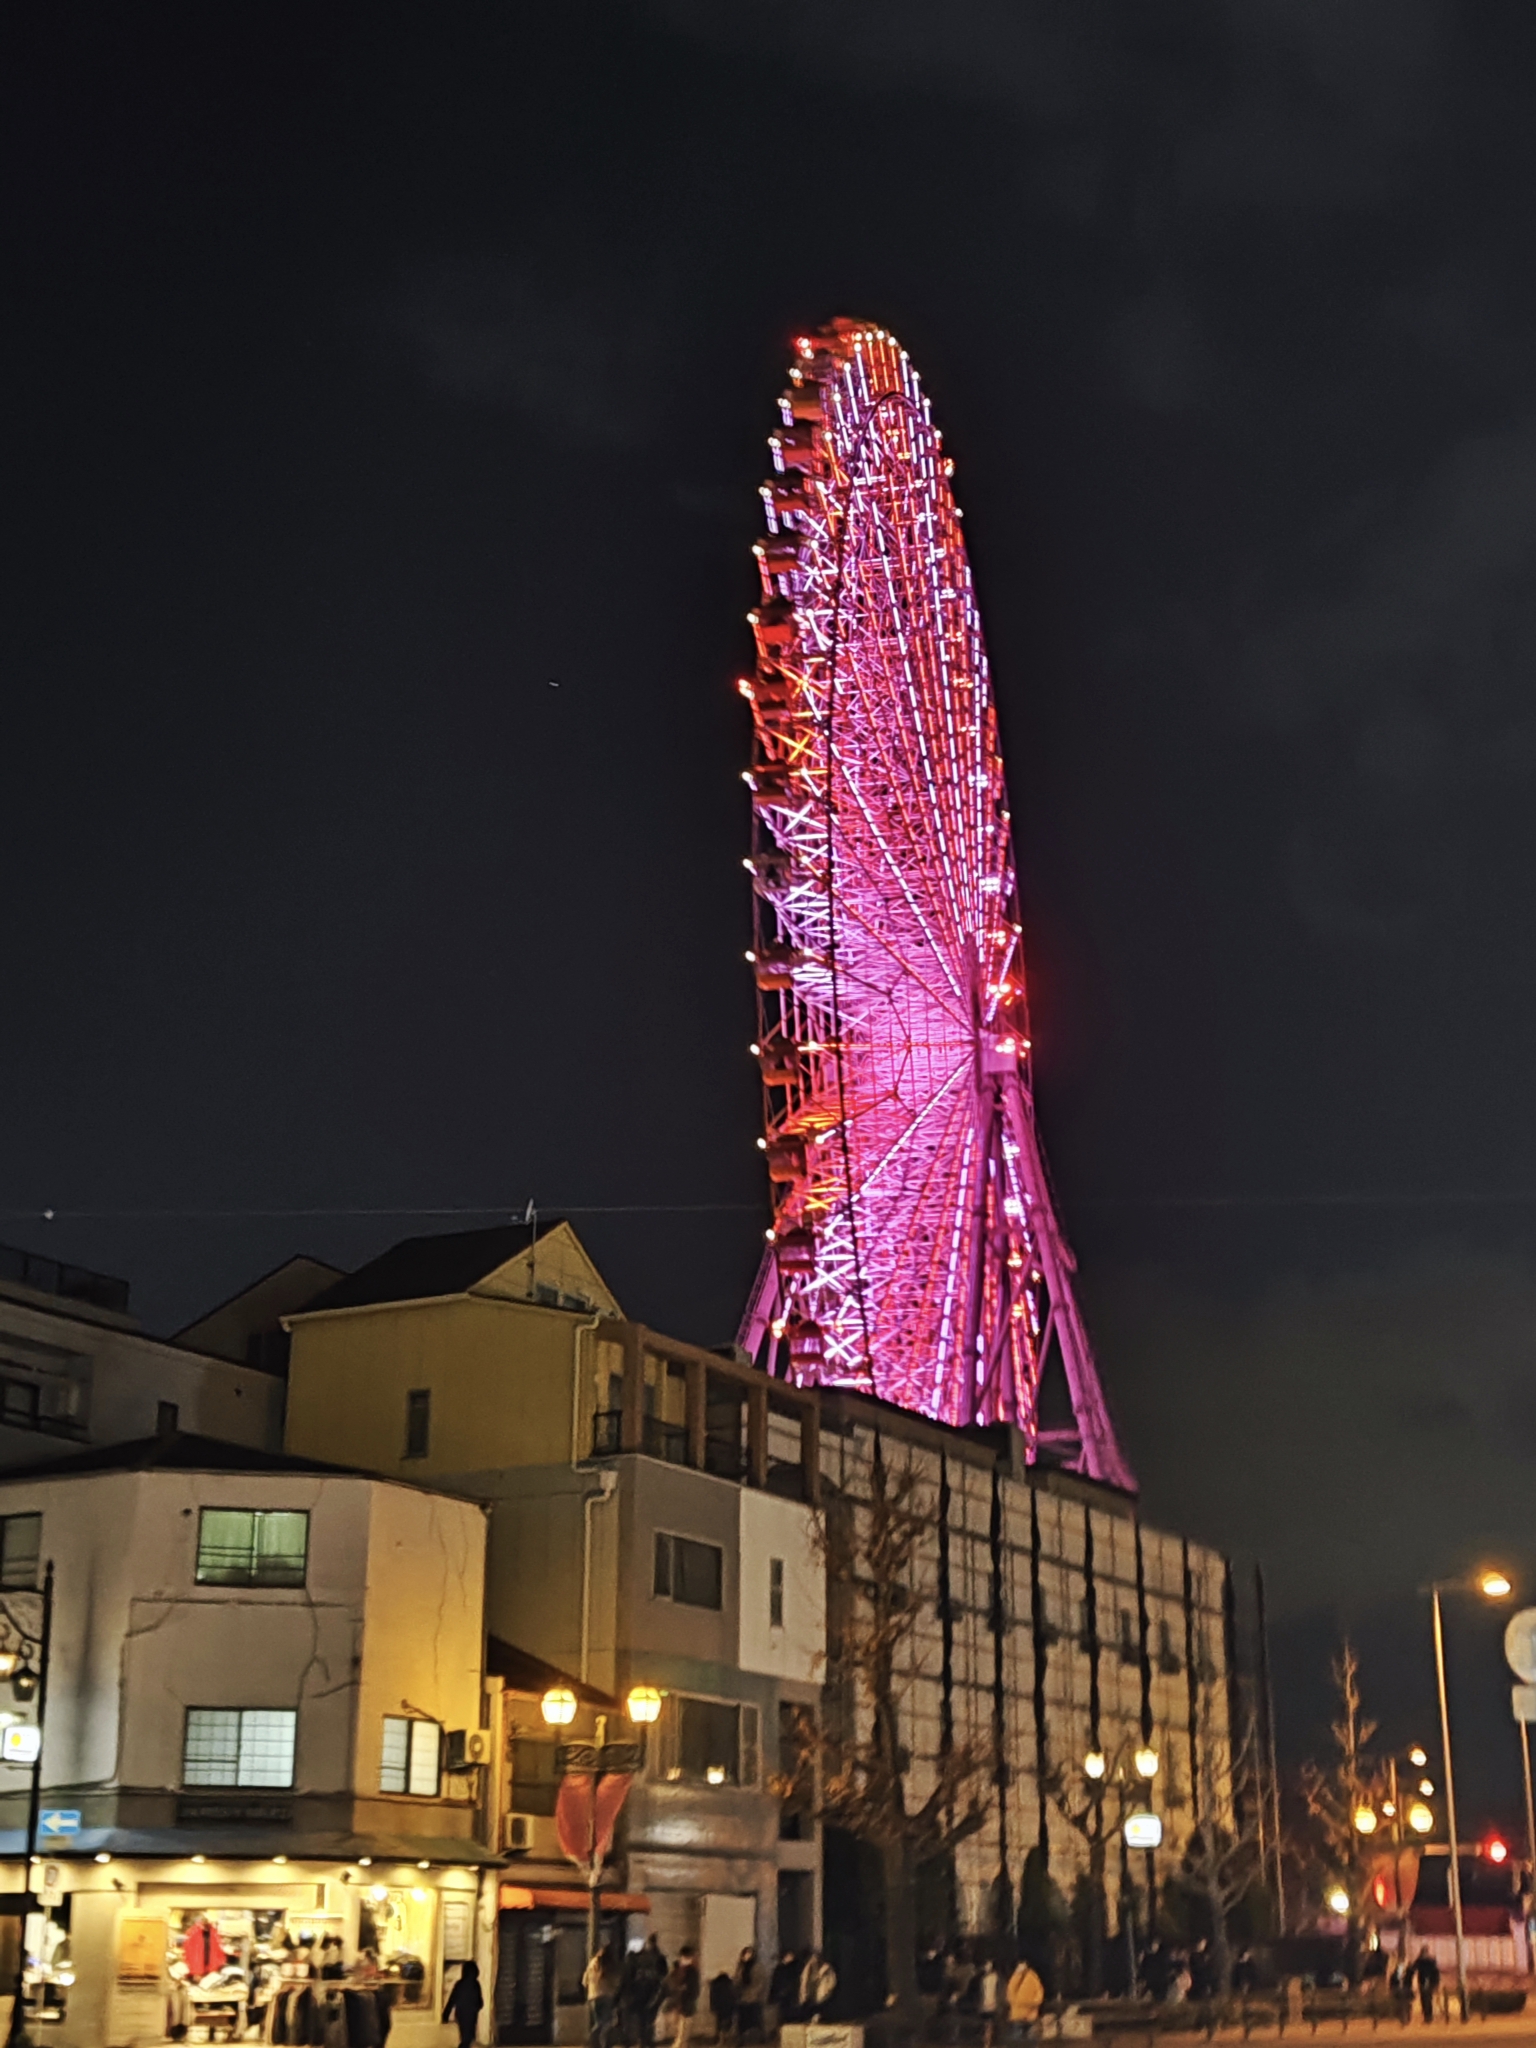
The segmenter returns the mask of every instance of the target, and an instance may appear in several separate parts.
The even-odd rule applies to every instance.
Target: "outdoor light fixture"
[[[11,1681],[12,1694],[18,1702],[29,1702],[34,1698],[38,1690],[39,1680],[38,1673],[25,1665],[14,1671]]]
[[[1408,1760],[1413,1767],[1423,1768],[1428,1762],[1427,1752],[1420,1746],[1416,1745],[1408,1751]]]
[[[1409,1807],[1407,1818],[1410,1828],[1421,1836],[1430,1833],[1434,1825],[1434,1817],[1430,1808],[1422,1803],[1416,1802]]]
[[[371,1866],[373,1860],[370,1856],[364,1855],[357,1859],[360,1866],[365,1867]]]
[[[194,1853],[190,1859],[191,1863],[195,1865],[202,1865],[206,1864],[207,1859],[205,1854],[201,1853]]]
[[[95,1854],[94,1861],[99,1865],[105,1865],[110,1863],[112,1859],[108,1852],[102,1851]]]
[[[719,1765],[711,1765],[706,1768],[706,1781],[713,1786],[721,1785],[725,1782],[726,1774],[724,1767]]]
[[[575,1719],[578,1703],[574,1692],[569,1686],[556,1686],[546,1692],[541,1701],[541,1712],[546,1723],[552,1726],[567,1726]]]
[[[1435,1789],[1434,1782],[1426,1777],[1419,1782],[1418,1791],[1425,1797],[1433,1796]]]
[[[424,1870],[429,1870],[431,1866],[429,1859],[421,1859],[418,1863],[418,1868]]]
[[[1329,1891],[1326,1897],[1326,1903],[1331,1911],[1340,1916],[1347,1916],[1350,1902],[1347,1892],[1341,1887],[1337,1886]]]
[[[1486,1571],[1479,1575],[1478,1587],[1484,1597],[1497,1600],[1509,1596],[1513,1589],[1512,1582],[1504,1572],[1495,1568]]]
[[[1137,1773],[1141,1778],[1150,1780],[1157,1775],[1160,1761],[1158,1751],[1149,1745],[1144,1745],[1135,1750],[1134,1763]]]
[[[285,1854],[275,1854],[271,1859],[274,1865],[286,1865],[288,1858]]]
[[[21,1662],[20,1654],[15,1651],[0,1652],[0,1678],[8,1678],[13,1676],[20,1666]]]
[[[1354,1827],[1359,1834],[1367,1836],[1375,1832],[1378,1824],[1378,1816],[1370,1806],[1363,1804],[1355,1809],[1352,1817]]]
[[[1382,1807],[1382,1813],[1386,1818],[1391,1819],[1395,1818],[1397,1813],[1397,1808],[1394,1802],[1390,1801],[1385,1801]]]
[[[376,1885],[370,1888],[370,1897],[376,1903],[384,1903],[388,1897],[388,1888],[382,1885]]]
[[[636,1685],[627,1694],[626,1707],[630,1720],[640,1726],[655,1723],[659,1718],[662,1706],[662,1695],[657,1688],[647,1685]]]
[[[1084,1757],[1083,1768],[1085,1775],[1089,1778],[1096,1781],[1104,1779],[1107,1768],[1106,1758],[1101,1751],[1093,1750]]]
[[[1508,1846],[1499,1837],[1494,1837],[1489,1841],[1486,1852],[1489,1859],[1496,1864],[1502,1864],[1507,1860],[1509,1853]]]

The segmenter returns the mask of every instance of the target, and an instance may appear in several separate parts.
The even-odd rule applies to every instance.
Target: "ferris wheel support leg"
[[[773,1250],[770,1246],[764,1251],[738,1332],[738,1345],[772,1375],[776,1361],[777,1342],[772,1338],[771,1330],[780,1308],[780,1292],[778,1268]]]

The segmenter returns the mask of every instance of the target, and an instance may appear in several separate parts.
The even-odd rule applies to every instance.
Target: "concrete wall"
[[[738,1491],[740,1590],[737,1660],[742,1669],[808,1684],[819,1684],[825,1677],[826,1625],[826,1569],[818,1543],[816,1516],[800,1503],[755,1490]],[[783,1563],[784,1610],[782,1627],[772,1627],[770,1612],[771,1565],[775,1557]]]
[[[127,1318],[72,1305],[49,1309],[40,1295],[34,1303],[0,1293],[0,1375],[39,1383],[45,1410],[58,1401],[61,1415],[73,1416],[75,1428],[60,1432],[0,1426],[0,1465],[11,1467],[51,1460],[73,1448],[134,1440],[155,1434],[161,1401],[175,1403],[179,1428],[254,1447],[278,1449],[282,1440],[284,1387],[280,1378],[161,1342],[138,1331]]]
[[[280,1473],[253,1475],[142,1472],[0,1482],[0,1514],[42,1513],[42,1555],[55,1561],[55,1618],[42,1783],[77,1791],[180,1786],[186,1709],[192,1706],[291,1707],[298,1712],[294,1793],[377,1795],[382,1718],[405,1702],[452,1728],[479,1725],[485,1516],[477,1506],[364,1479]],[[204,1506],[302,1510],[311,1516],[306,1585],[295,1589],[198,1586],[195,1575],[199,1512]],[[0,1764],[0,1794],[24,1792],[27,1773]]]

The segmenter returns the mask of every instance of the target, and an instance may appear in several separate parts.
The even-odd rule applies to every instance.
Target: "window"
[[[674,1696],[676,1718],[673,1733],[675,1756],[665,1775],[669,1778],[713,1785],[755,1785],[758,1778],[758,1712],[755,1707],[683,1696]]]
[[[534,1738],[514,1737],[511,1746],[512,1777],[511,1808],[517,1813],[547,1817],[554,1815],[560,1775],[556,1768],[556,1744]]]
[[[219,1585],[303,1587],[306,1578],[308,1515],[306,1511],[226,1509],[207,1508],[200,1515],[196,1579],[199,1584]]]
[[[1119,1655],[1122,1663],[1128,1665],[1138,1664],[1140,1660],[1140,1645],[1136,1617],[1130,1609],[1122,1608],[1118,1610],[1119,1638]]]
[[[784,1559],[776,1557],[769,1559],[769,1623],[771,1628],[782,1628],[784,1624]]]
[[[0,1382],[0,1421],[11,1426],[34,1430],[39,1427],[39,1390],[36,1383],[5,1380]]]
[[[41,1514],[31,1513],[0,1518],[0,1589],[14,1590],[36,1588],[40,1550]]]
[[[718,1611],[722,1608],[723,1554],[721,1547],[658,1531],[655,1540],[653,1590],[655,1597],[669,1599],[674,1602]]]
[[[183,1782],[186,1786],[290,1788],[293,1784],[296,1725],[296,1714],[293,1710],[192,1708],[187,1711],[184,1744]]]
[[[163,1437],[177,1433],[179,1424],[179,1404],[161,1399],[157,1402],[156,1423],[156,1435]]]
[[[426,1457],[429,1451],[431,1419],[431,1389],[419,1389],[408,1392],[407,1397],[405,1456],[409,1458]]]
[[[380,1791],[436,1798],[440,1789],[441,1726],[435,1722],[419,1718],[385,1716],[383,1724],[383,1741],[380,1780]]]

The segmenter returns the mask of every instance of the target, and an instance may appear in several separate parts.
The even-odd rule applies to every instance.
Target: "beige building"
[[[0,1555],[31,1562],[7,1575],[0,1642],[35,1666],[39,1568],[52,1564],[54,1591],[36,1879],[49,1903],[28,1925],[32,2013],[63,2048],[162,2039],[169,2025],[249,2025],[308,1960],[332,1964],[332,1981],[385,1983],[395,2004],[394,2040],[438,2043],[444,1985],[476,1950],[488,1961],[490,1918],[481,1912],[482,1794],[484,1512],[473,1503],[284,1455],[172,1432],[47,1463],[0,1481]],[[0,1884],[20,1893],[29,1766],[0,1761]],[[35,1696],[19,1697],[0,1722],[35,1719]]]

